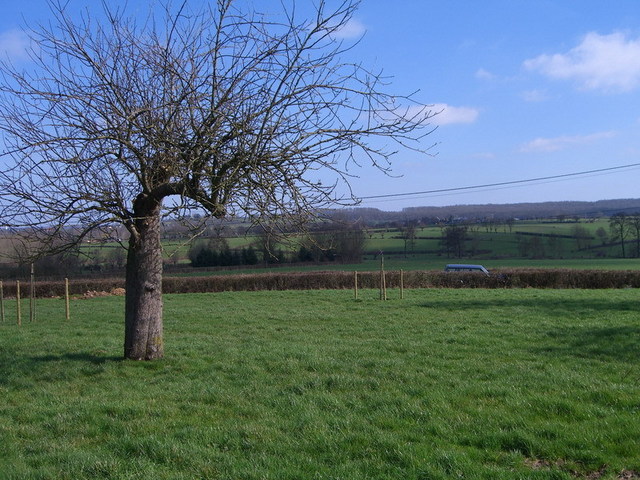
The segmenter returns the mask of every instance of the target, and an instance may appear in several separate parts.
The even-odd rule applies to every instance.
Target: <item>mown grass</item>
[[[17,326],[10,320],[11,304],[6,302],[7,320],[0,328],[0,479],[423,479],[544,479],[611,478],[640,471],[640,348],[636,290],[410,290],[402,301],[393,290],[388,302],[377,301],[377,291],[362,291],[358,301],[347,291],[271,292],[166,295],[166,360],[144,364],[121,360],[123,298],[117,297],[73,301],[71,321],[65,322],[63,300],[39,301],[37,322]]]

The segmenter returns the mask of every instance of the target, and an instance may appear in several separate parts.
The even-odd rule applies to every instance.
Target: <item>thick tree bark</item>
[[[162,250],[160,240],[160,216],[161,202],[152,200],[139,198],[136,207],[135,234],[131,234],[127,259],[126,276],[125,335],[124,358],[139,360],[150,360],[163,358],[163,336],[162,271]]]

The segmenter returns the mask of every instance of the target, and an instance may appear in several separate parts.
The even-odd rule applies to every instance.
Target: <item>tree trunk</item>
[[[150,360],[163,358],[163,323],[162,284],[162,250],[160,240],[160,218],[161,202],[147,199],[138,200],[134,209],[136,216],[134,232],[130,237],[126,269],[125,339],[124,352],[125,358],[139,360]]]

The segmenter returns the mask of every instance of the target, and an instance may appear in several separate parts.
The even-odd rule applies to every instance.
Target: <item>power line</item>
[[[576,176],[607,172],[634,167],[639,167],[640,163],[629,164],[605,168],[557,175],[518,180],[477,185],[460,187],[456,187],[424,191],[410,192],[358,197],[362,200],[367,200],[389,198],[432,194],[458,192],[461,191],[493,187],[500,187],[541,181],[558,179]]]

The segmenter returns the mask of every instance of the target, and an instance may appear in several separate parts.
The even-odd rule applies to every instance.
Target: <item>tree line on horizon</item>
[[[575,217],[582,218],[596,218],[607,217],[623,212],[627,214],[640,211],[640,198],[636,199],[614,199],[594,201],[559,201],[505,204],[464,204],[444,206],[424,206],[408,207],[398,211],[389,211],[368,207],[359,207],[347,209],[333,210],[332,213],[352,221],[359,220],[367,224],[381,223],[399,221],[431,221],[435,219],[444,220],[451,218],[459,218],[469,220],[488,218],[499,220],[516,219],[567,219]]]

